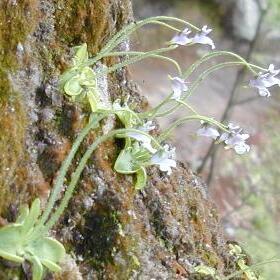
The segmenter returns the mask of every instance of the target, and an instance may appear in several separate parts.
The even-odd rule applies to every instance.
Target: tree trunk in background
[[[117,143],[111,140],[99,147],[86,168],[70,204],[53,233],[67,248],[68,255],[63,265],[63,272],[56,275],[48,275],[46,279],[142,279],[207,279],[193,273],[194,265],[203,264],[216,268],[222,273],[230,273],[236,269],[220,230],[217,211],[207,196],[205,187],[195,175],[186,167],[179,163],[177,169],[170,178],[161,173],[155,167],[149,170],[150,181],[144,191],[138,193],[134,190],[131,177],[117,174],[113,171],[112,166],[119,150]],[[87,41],[90,53],[95,54],[110,36],[132,19],[130,0],[2,0],[0,4],[0,134],[0,224],[14,221],[20,205],[31,202],[35,197],[39,197],[45,203],[58,169],[67,154],[76,135],[85,122],[85,116],[81,110],[69,102],[57,88],[59,74],[66,68],[71,58],[70,47]],[[147,102],[134,91],[135,87],[129,79],[125,69],[99,81],[103,95],[110,101],[130,95],[132,106],[144,109]],[[0,260],[0,279],[30,279],[30,268],[28,264],[21,266]],[[107,121],[99,131],[91,134],[81,151],[99,134],[115,126],[116,121],[112,119]],[[111,59],[102,62],[109,65],[117,61]]]

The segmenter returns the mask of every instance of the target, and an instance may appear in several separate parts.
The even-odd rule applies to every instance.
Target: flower
[[[145,132],[149,132],[155,129],[156,127],[153,123],[153,121],[148,121],[144,123],[143,126],[136,128],[138,129]]]
[[[275,67],[274,64],[270,64],[268,68],[268,70],[271,74],[278,75],[280,73],[280,69],[276,70],[275,71]]]
[[[208,29],[207,25],[204,25],[201,30],[199,34],[198,32],[194,37],[189,37],[189,36],[191,32],[188,28],[186,28],[181,32],[177,34],[172,38],[171,42],[172,44],[181,45],[185,45],[193,43],[195,44],[196,43],[201,44],[210,45],[212,49],[215,49],[215,45],[212,39],[208,37],[208,35],[212,30],[213,29]]]
[[[276,85],[280,86],[280,79],[275,77],[277,75],[280,73],[280,70],[275,70],[275,66],[272,64],[270,64],[268,68],[267,72],[263,73],[260,72],[256,79],[250,80],[249,85],[250,87],[257,88],[260,96],[269,97],[271,95],[268,89],[269,88],[275,85]]]
[[[165,145],[163,148],[163,150],[160,150],[152,156],[151,160],[151,164],[158,165],[159,165],[159,169],[164,172],[168,172],[167,173],[169,176],[172,172],[171,167],[175,168],[176,167],[175,154],[175,148],[170,149],[169,145]]]
[[[141,143],[143,147],[147,149],[149,152],[153,154],[157,152],[157,150],[152,147],[151,143],[151,139],[150,137],[139,132],[128,132],[127,135],[128,136],[136,140]]]
[[[197,135],[200,136],[209,137],[215,140],[220,136],[220,134],[217,129],[214,128],[209,125],[208,123],[202,122],[201,129],[200,127],[197,131]]]
[[[245,141],[251,136],[248,134],[242,134],[242,128],[241,128],[238,126],[234,125],[231,123],[229,123],[228,128],[231,131],[222,134],[219,140],[222,141],[226,144],[226,147],[224,148],[228,149],[233,148],[237,154],[243,154],[250,151],[250,146],[245,143]]]
[[[226,141],[225,139],[226,146],[227,144],[226,148],[233,148],[237,154],[243,154],[250,151],[250,146],[245,143],[245,139],[246,140],[251,136],[248,134],[242,134],[238,133],[235,135],[230,136]]]
[[[240,126],[236,125],[232,123],[230,123],[228,124],[228,128],[231,132],[235,132],[241,129]]]
[[[215,49],[215,45],[212,39],[208,37],[208,35],[212,30],[213,29],[208,29],[207,25],[204,25],[201,30],[201,32],[195,35],[192,39],[192,43],[194,43],[210,45],[212,49]]]
[[[182,45],[186,45],[192,42],[192,38],[190,38],[188,37],[191,32],[188,28],[185,28],[183,31],[177,34],[172,38],[171,43],[173,44]]]
[[[185,80],[178,77],[169,77],[171,81],[172,85],[173,94],[171,98],[172,99],[179,100],[181,97],[182,93],[188,90],[187,82]]]

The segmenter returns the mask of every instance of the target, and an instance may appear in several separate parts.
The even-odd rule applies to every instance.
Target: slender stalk
[[[157,106],[150,110],[139,114],[140,116],[144,118],[147,117],[151,119],[155,117],[158,110],[169,101],[173,94],[174,93],[170,93],[167,97],[160,102]]]
[[[245,64],[242,62],[237,62],[233,61],[231,62],[226,62],[215,65],[209,68],[200,75],[199,76],[194,82],[191,87],[182,98],[184,100],[192,95],[192,94],[197,88],[203,80],[213,72],[223,68],[226,67],[239,66]],[[182,105],[180,104],[176,104],[168,110],[166,112],[162,113],[155,114],[155,117],[160,117],[165,116],[169,114],[174,112],[176,110]]]
[[[127,52],[123,51],[125,52],[114,52],[105,54],[103,57],[121,56],[129,56],[133,55],[134,56],[146,54],[144,53],[146,52],[132,51]],[[164,60],[173,64],[176,68],[180,76],[182,75],[182,71],[180,66],[179,66],[178,62],[171,58],[164,56],[155,54],[150,56],[152,58],[156,58]]]
[[[63,186],[64,181],[65,177],[74,157],[83,140],[88,134],[91,130],[97,126],[101,119],[102,119],[106,116],[103,114],[100,116],[96,116],[95,120],[94,118],[85,128],[84,127],[73,144],[70,152],[67,157],[62,164],[62,165],[58,173],[59,174],[55,181],[53,189],[47,203],[46,208],[43,214],[39,220],[39,223],[35,226],[39,228],[44,225],[44,224],[47,220],[53,208],[59,194]]]
[[[231,112],[232,108],[235,104],[236,94],[236,90],[238,87],[239,83],[243,80],[245,72],[245,67],[244,67],[238,71],[236,78],[229,96],[229,98],[224,110],[223,117],[222,115],[221,121],[226,121],[228,118]],[[261,28],[265,19],[268,9],[268,7],[264,8],[262,8],[260,4],[259,6],[261,13],[254,38],[250,43],[249,46],[246,56],[247,61],[251,60],[252,55],[254,51],[260,35]],[[209,158],[213,157],[217,150],[215,149],[214,148],[214,143],[212,142],[201,163],[197,170],[200,174],[204,168]],[[259,69],[262,71],[266,71],[266,69]],[[256,2],[259,3],[259,1]]]
[[[146,19],[142,20],[136,23],[140,25],[144,23],[145,24],[149,23],[149,21],[171,21],[183,24],[188,26],[197,31],[201,31],[202,30],[189,22],[175,17],[165,16],[156,16]]]
[[[171,25],[164,22],[161,22],[157,20],[155,21],[151,21],[150,24],[157,24],[167,28],[173,31],[177,32],[181,32],[181,30]]]
[[[59,206],[48,222],[47,222],[45,227],[42,229],[46,232],[50,230],[55,224],[58,220],[67,206],[73,194],[76,185],[80,177],[82,172],[86,166],[87,162],[94,151],[101,143],[111,138],[112,138],[118,134],[123,134],[131,132],[136,132],[147,136],[148,135],[144,132],[139,130],[133,129],[115,129],[117,130],[113,130],[107,134],[102,136],[98,138],[90,145],[80,161],[75,171],[72,175],[71,177],[71,181],[67,189]],[[154,142],[157,146],[161,147],[159,143],[153,138],[149,135]]]
[[[172,130],[173,130],[180,125],[186,122],[186,121],[195,120],[201,120],[216,126],[223,130],[227,132],[228,131],[224,125],[210,118],[200,115],[190,115],[192,116],[187,116],[177,120],[164,131],[163,132],[159,138],[160,141],[163,141],[168,137]]]
[[[242,62],[246,63],[244,65],[255,75],[257,75],[257,73],[254,69],[254,68],[261,71],[265,71],[268,69],[265,69],[256,65],[248,63],[243,57],[232,52],[226,51],[214,51],[216,52],[212,52],[205,55],[200,59],[189,67],[183,74],[184,78],[188,78],[201,64],[215,57],[220,56],[231,56],[236,58]]]
[[[176,100],[177,103],[181,104],[194,113],[198,115],[199,115],[196,110],[191,107],[193,106],[191,106],[187,103],[179,99],[180,100]]]
[[[229,62],[221,63],[209,68],[209,69],[201,74],[194,83],[194,86],[187,92],[190,92],[189,96],[190,96],[204,78],[205,78],[214,71],[219,70],[220,68],[237,65],[243,65],[249,69],[252,73],[256,75],[257,73],[254,69],[254,68],[258,70],[264,71],[268,70],[253,64],[249,63],[242,57],[234,53],[226,51],[219,51],[217,52],[212,52],[204,56],[198,61],[189,67],[183,74],[184,79],[188,78],[195,70],[196,68],[204,62],[214,57],[219,56],[225,55],[226,56],[232,56],[241,61],[239,62]],[[172,96],[172,94],[170,94],[167,98],[163,100],[160,104],[151,110],[151,111],[143,113],[146,116],[160,117],[165,116],[171,113],[177,109],[180,105],[178,104],[172,107],[172,108],[165,112],[160,114],[156,114],[157,111],[170,100],[170,96]]]
[[[155,16],[157,17],[153,17],[139,21],[135,23],[130,24],[126,27],[117,33],[106,45],[94,58],[88,60],[88,62],[83,66],[89,66],[94,64],[99,60],[103,58],[104,54],[105,54],[111,51],[134,32],[138,29],[145,25],[150,24],[154,24],[161,25],[168,28],[172,30],[179,31],[178,29],[172,26],[160,21],[168,21],[180,23],[188,26],[192,28],[197,31],[201,30],[197,27],[186,21],[174,17],[160,16]]]
[[[152,57],[154,55],[158,55],[156,54],[167,52],[173,50],[177,48],[177,46],[169,46],[169,47],[151,51],[152,52],[147,52],[139,55],[131,59],[126,60],[120,63],[116,64],[104,71],[102,71],[96,75],[98,76],[96,77],[111,73],[115,71],[124,67],[142,60],[146,58]]]

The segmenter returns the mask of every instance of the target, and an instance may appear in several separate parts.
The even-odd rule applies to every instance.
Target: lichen
[[[19,43],[23,43],[25,40],[27,35],[31,33],[34,29],[35,24],[38,13],[37,8],[38,0],[19,0],[14,3],[11,1],[1,1],[0,6],[0,62],[2,68],[16,68],[17,62],[15,54]]]
[[[68,45],[74,44],[78,45],[82,42],[87,42],[90,47],[90,51],[93,52],[97,50],[101,43],[104,35],[108,33],[108,18],[109,14],[108,7],[108,1],[99,0],[95,1],[77,0],[66,1],[62,0],[57,0],[55,1],[57,8],[55,17],[56,19],[56,23],[55,27],[57,32],[58,41],[59,40]]]
[[[14,186],[15,190],[15,183],[19,180],[15,176],[15,169],[18,168],[19,162],[23,160],[24,156],[24,142],[26,123],[26,117],[21,100],[15,93],[9,95],[9,99],[1,99],[0,108],[1,113],[0,116],[0,151],[1,149],[0,160],[0,216],[15,197],[16,194],[9,189],[9,186]],[[5,90],[6,93],[11,91],[7,80],[5,81],[2,80],[0,91]],[[0,73],[0,75],[4,73]]]

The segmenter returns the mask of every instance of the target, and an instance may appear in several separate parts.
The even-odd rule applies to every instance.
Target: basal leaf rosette
[[[63,245],[53,238],[46,236],[45,232],[38,235],[34,234],[34,229],[39,217],[41,213],[40,206],[40,199],[35,199],[30,209],[28,207],[24,207],[21,211],[19,216],[15,223],[5,226],[0,229],[0,256],[5,259],[13,262],[22,263],[25,261],[29,261],[32,265],[32,280],[41,280],[44,273],[44,269],[48,269],[53,272],[57,272],[61,269],[58,263],[64,258],[65,252]]]

